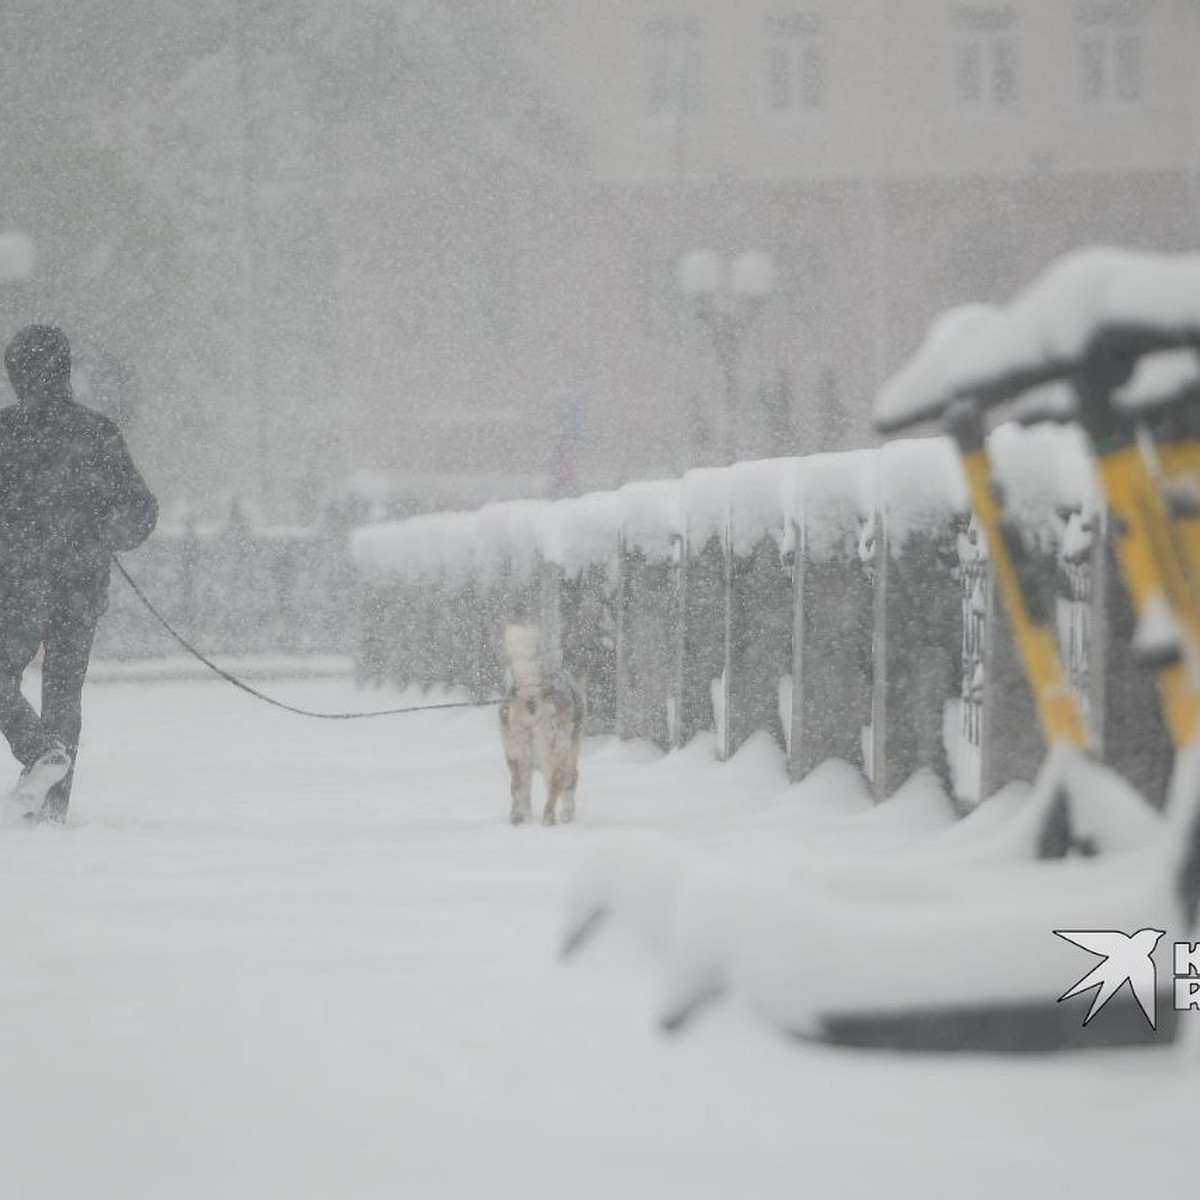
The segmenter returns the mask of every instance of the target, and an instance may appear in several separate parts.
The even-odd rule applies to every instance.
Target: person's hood
[[[63,331],[53,326],[31,325],[20,330],[11,340],[5,352],[4,361],[9,379],[18,400],[23,406],[36,407],[71,399],[71,359],[69,342]]]

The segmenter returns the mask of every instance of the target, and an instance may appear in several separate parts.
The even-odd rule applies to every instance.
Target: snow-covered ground
[[[0,1197],[144,1198],[587,1197],[1125,1196],[1192,1182],[1200,1067],[1166,1051],[1123,1051],[1016,1061],[979,1057],[889,1056],[824,1048],[787,1039],[732,1002],[711,1007],[675,1038],[656,1032],[662,964],[617,922],[566,965],[555,957],[577,859],[608,830],[640,827],[765,875],[844,837],[865,803],[844,776],[824,771],[817,785],[787,788],[779,755],[760,740],[720,767],[702,739],[674,756],[602,740],[587,746],[576,828],[510,828],[506,779],[492,712],[439,712],[371,722],[314,724],[264,707],[218,683],[95,683],[87,691],[85,749],[69,828],[0,828]],[[287,701],[329,708],[397,702],[328,680],[276,684]],[[860,828],[877,843],[931,835],[946,819],[933,799],[913,804],[909,831],[880,820]]]

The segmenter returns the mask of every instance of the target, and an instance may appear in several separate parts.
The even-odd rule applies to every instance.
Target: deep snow
[[[893,814],[872,810],[845,770],[823,768],[811,784],[787,788],[777,751],[756,738],[730,764],[715,765],[706,739],[665,758],[643,745],[591,742],[583,764],[577,828],[512,830],[493,712],[440,712],[374,722],[316,724],[267,709],[217,683],[91,684],[72,825],[65,829],[0,828],[0,1197],[491,1197],[1120,1196],[1189,1183],[1200,1070],[1173,1052],[1113,1052],[1026,1061],[879,1056],[791,1042],[734,1002],[713,1006],[675,1039],[655,1031],[664,968],[631,931],[616,922],[567,965],[556,960],[569,885],[601,832],[649,829],[681,849],[769,879],[829,853],[831,867],[857,846],[893,860],[947,829],[936,797],[918,794]],[[277,683],[284,699],[326,708],[396,702],[393,693],[357,693],[342,681]]]

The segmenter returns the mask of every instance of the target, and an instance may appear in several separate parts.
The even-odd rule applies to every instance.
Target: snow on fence
[[[990,572],[985,540],[967,512],[963,480],[952,446],[945,439],[912,439],[865,451],[743,463],[563,501],[495,503],[474,513],[435,514],[361,528],[352,536],[352,553],[363,579],[357,674],[362,681],[459,687],[482,699],[501,689],[500,631],[507,621],[540,622],[550,658],[585,683],[591,731],[678,747],[707,730],[724,760],[756,733],[776,740],[797,779],[828,759],[846,760],[872,781],[877,797],[889,795],[917,770],[933,771],[966,808],[1015,779],[1031,779],[1043,755],[1034,709]],[[1055,605],[1068,674],[1103,739],[1107,759],[1149,796],[1161,800],[1164,732],[1150,681],[1125,653],[1131,617],[1113,570],[1104,514],[1083,481],[1090,472],[1074,429],[1001,429],[990,439],[999,477],[1029,548],[1029,561]]]

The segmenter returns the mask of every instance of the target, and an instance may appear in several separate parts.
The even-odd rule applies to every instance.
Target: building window
[[[1142,98],[1142,41],[1136,12],[1130,3],[1082,3],[1076,7],[1078,81],[1080,99],[1087,105],[1132,104]]]
[[[649,22],[644,29],[646,76],[645,108],[648,116],[656,118],[680,118],[697,111],[700,95],[700,76],[699,23],[695,18],[676,18],[664,17]]]
[[[769,18],[767,25],[768,48],[767,55],[767,108],[773,113],[783,115],[814,112],[824,107],[826,84],[826,55],[823,18],[818,14],[790,13]]]
[[[1003,111],[1014,107],[1018,97],[1016,15],[1010,7],[963,7],[954,13],[954,37],[955,97],[960,106],[966,110]]]

